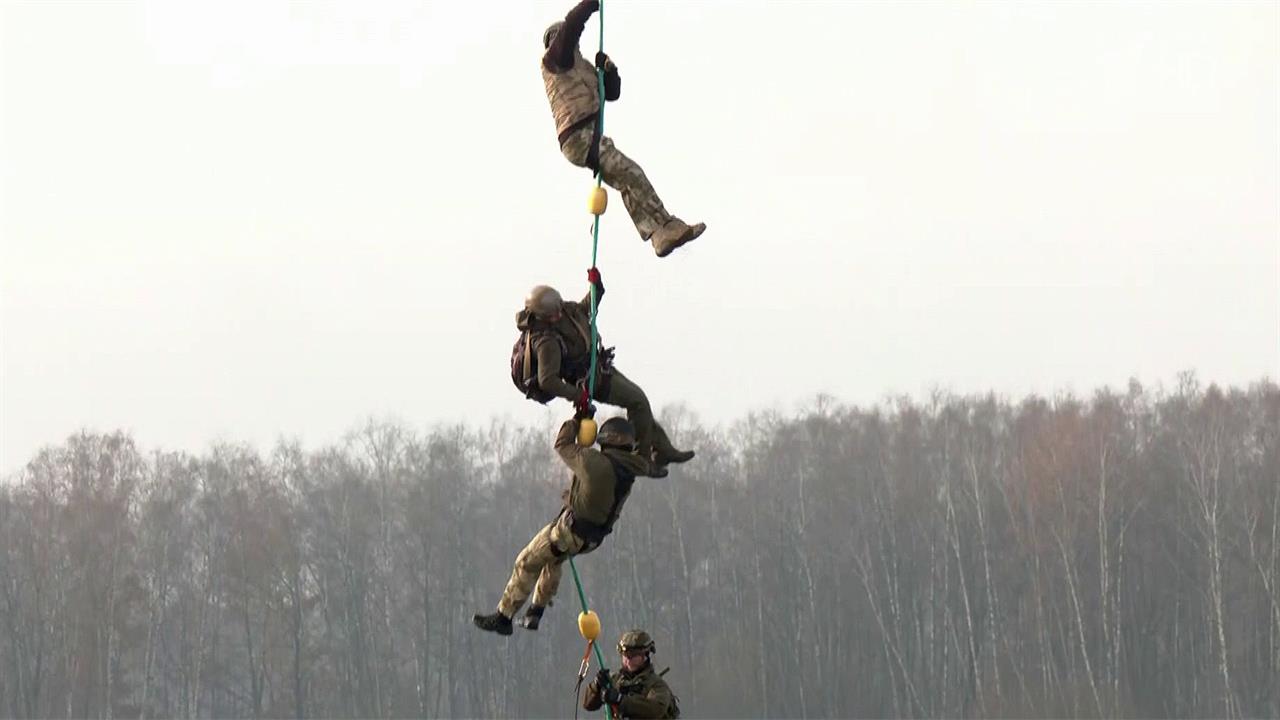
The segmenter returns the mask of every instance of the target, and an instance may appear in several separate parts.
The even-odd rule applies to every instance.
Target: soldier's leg
[[[641,237],[647,240],[673,217],[668,212],[640,166],[616,148],[611,139],[606,136],[601,138],[599,160],[603,181],[621,194],[625,207]],[[571,134],[562,148],[563,154],[575,165],[585,167],[591,144],[592,127],[585,127]]]
[[[674,447],[661,423],[655,419],[652,424],[652,446],[659,459],[677,454],[679,451]]]
[[[680,450],[675,447],[668,437],[666,431],[656,419],[653,423],[653,446],[654,452],[653,461],[656,466],[662,467],[672,463],[683,463],[692,459],[696,454],[691,450]]]
[[[498,605],[498,611],[507,618],[512,618],[528,597],[544,568],[555,561],[556,553],[553,549],[552,532],[555,522],[542,528],[516,558],[513,571]]]
[[[643,390],[615,368],[605,388],[607,395],[595,398],[602,402],[625,408],[627,412],[627,417],[636,431],[637,449],[642,458],[649,458],[653,445],[653,415],[649,401]]]
[[[637,452],[646,459],[652,458],[657,466],[664,466],[672,462],[686,462],[694,457],[693,451],[681,451],[675,447],[661,424],[654,419],[651,406],[643,390],[615,369],[606,387],[607,396],[596,396],[596,400],[627,408],[628,417],[636,431],[637,441]]]
[[[532,598],[532,605],[545,608],[557,593],[562,573],[563,564],[571,557],[587,551],[583,541],[568,528],[567,516],[563,515],[551,528],[550,535],[552,544],[560,554],[554,560],[543,567],[539,576]]]
[[[672,219],[641,167],[618,149],[608,136],[601,138],[600,153],[600,164],[602,179],[621,194],[624,204],[637,230],[643,238],[648,239]]]

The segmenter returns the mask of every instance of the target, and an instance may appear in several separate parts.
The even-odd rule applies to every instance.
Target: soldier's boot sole
[[[500,635],[509,636],[513,634],[513,625],[511,620],[498,612],[487,615],[475,614],[473,618],[473,622],[479,629],[496,633]]]
[[[665,227],[654,234],[651,240],[656,254],[660,258],[668,256],[676,249],[698,238],[706,229],[705,223],[698,223],[692,226],[686,225],[681,233],[673,238],[668,236],[664,233]]]
[[[681,451],[673,449],[667,452],[655,451],[653,459],[653,464],[664,467],[671,463],[681,464],[687,462],[695,457],[695,452],[692,450]]]

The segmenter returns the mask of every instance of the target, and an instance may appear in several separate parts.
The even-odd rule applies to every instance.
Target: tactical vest
[[[563,139],[565,131],[586,118],[594,115],[599,111],[598,80],[595,68],[579,53],[575,53],[575,60],[571,68],[553,74],[543,64],[542,73],[546,92],[555,122],[557,135]]]
[[[619,516],[621,507],[629,495],[636,477],[634,473],[612,458],[606,456],[612,467],[615,479],[614,500],[604,523],[598,524],[572,516],[570,528],[574,534],[586,541],[598,545],[612,532],[613,526]]]
[[[644,674],[628,678],[622,675],[620,671],[614,671],[611,675],[611,681],[617,686],[620,693],[624,696],[634,693],[643,694],[647,692],[649,687]],[[663,716],[664,720],[678,720],[680,715],[678,699],[672,691],[671,695],[672,700]],[[655,673],[660,679],[668,670],[664,670],[660,673]]]

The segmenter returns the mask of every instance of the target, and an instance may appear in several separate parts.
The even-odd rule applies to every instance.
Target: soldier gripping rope
[[[662,677],[663,673],[655,673],[649,657],[656,651],[655,645],[648,633],[642,630],[631,630],[622,634],[618,643],[618,651],[622,658],[622,669],[611,673],[603,667],[584,692],[582,707],[590,712],[596,710],[606,703],[616,709],[615,717],[626,719],[663,719],[680,718],[678,700]]]
[[[558,291],[549,286],[538,285],[526,296],[524,308],[516,314],[516,325],[521,334],[512,349],[512,381],[529,398],[543,404],[557,397],[571,401],[583,416],[589,415],[588,377],[591,362],[590,291],[580,302],[564,301]],[[685,463],[694,457],[694,451],[676,449],[662,426],[654,419],[651,405],[644,391],[612,365],[613,351],[604,349],[597,335],[597,363],[594,390],[591,399],[626,409],[628,418],[635,429],[637,453],[652,464],[651,477],[665,476],[668,463]],[[604,288],[598,268],[588,270],[588,280],[595,286],[597,307],[604,293]]]
[[[543,34],[542,74],[562,153],[573,165],[601,173],[604,182],[620,192],[626,209],[642,239],[651,242],[657,257],[665,257],[677,248],[697,238],[705,229],[705,223],[690,225],[668,212],[640,166],[617,149],[608,136],[598,136],[598,158],[594,152],[599,128],[600,100],[596,69],[580,52],[578,45],[587,20],[599,7],[599,0],[581,0],[565,17],[549,26]],[[616,101],[620,96],[620,79],[617,66],[601,51],[595,60],[604,70],[604,101]]]
[[[601,450],[582,447],[577,443],[580,415],[562,423],[555,444],[555,451],[574,474],[566,502],[555,519],[540,530],[516,558],[513,571],[495,612],[487,615],[476,614],[473,621],[477,627],[504,635],[512,635],[512,618],[533,592],[532,600],[520,624],[530,630],[536,630],[545,610],[558,590],[563,564],[569,557],[588,553],[599,547],[612,531],[636,478],[647,473],[650,464],[635,452],[635,435],[630,423],[622,417],[610,418],[601,425],[596,439]]]

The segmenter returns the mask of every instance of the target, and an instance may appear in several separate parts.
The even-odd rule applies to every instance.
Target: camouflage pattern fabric
[[[648,240],[672,218],[640,166],[616,148],[612,140],[606,136],[601,138],[600,149],[600,166],[603,181],[621,194],[625,207],[642,239]],[[562,146],[562,152],[571,163],[580,167],[585,167],[590,148],[593,128],[589,125],[569,134]]]

